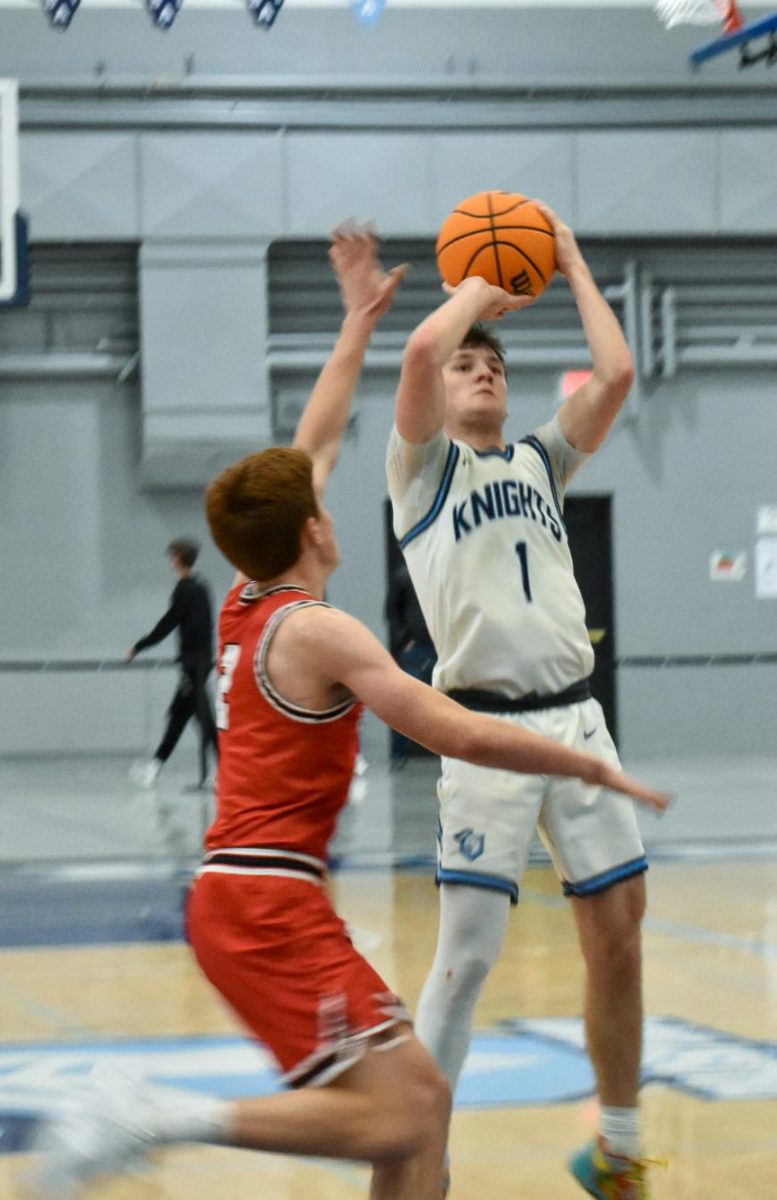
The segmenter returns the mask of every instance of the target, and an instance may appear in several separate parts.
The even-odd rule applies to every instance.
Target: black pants
[[[166,729],[154,757],[165,763],[172,753],[190,719],[194,716],[198,723],[200,737],[199,754],[201,782],[206,779],[208,771],[208,748],[212,749],[214,760],[218,753],[216,725],[206,684],[212,665],[210,659],[182,660],[180,683],[168,710]]]

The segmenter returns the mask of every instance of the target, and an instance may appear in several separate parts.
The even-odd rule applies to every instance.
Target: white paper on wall
[[[777,505],[764,505],[757,508],[757,527],[756,531],[758,536],[767,535],[777,535]]]
[[[777,536],[759,538],[756,544],[755,555],[755,589],[757,598],[777,598]]]

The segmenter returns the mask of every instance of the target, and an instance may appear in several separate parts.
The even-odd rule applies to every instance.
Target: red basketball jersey
[[[208,851],[226,847],[263,847],[291,850],[325,860],[328,844],[334,833],[337,816],[347,799],[358,748],[358,722],[363,706],[351,698],[326,711],[311,711],[292,703],[277,692],[267,674],[266,661],[271,640],[282,619],[302,606],[323,604],[298,587],[282,586],[263,591],[254,582],[234,587],[226,597],[220,616],[218,697],[219,757],[216,818],[205,837]]]

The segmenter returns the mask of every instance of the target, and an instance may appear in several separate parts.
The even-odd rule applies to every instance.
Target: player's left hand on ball
[[[607,788],[628,796],[659,813],[664,812],[669,806],[673,799],[672,794],[643,784],[619,769],[603,764],[603,769],[600,781]]]

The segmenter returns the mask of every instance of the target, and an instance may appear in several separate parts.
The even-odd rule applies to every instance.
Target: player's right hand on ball
[[[618,768],[602,763],[598,781],[604,787],[628,796],[659,813],[665,811],[671,803],[673,798],[671,794],[644,785]]]
[[[471,288],[475,280],[483,292],[483,307],[477,319],[489,321],[499,320],[509,312],[515,311],[529,306],[534,303],[536,297],[512,294],[478,276],[470,276],[455,287],[446,283],[441,284],[443,289],[449,297],[456,295],[460,289]]]

